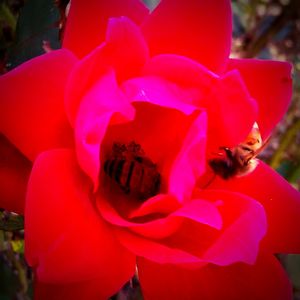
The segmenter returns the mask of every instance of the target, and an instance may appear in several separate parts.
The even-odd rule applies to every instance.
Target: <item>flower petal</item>
[[[69,74],[76,61],[72,53],[66,50],[57,50],[35,58],[29,61],[0,77],[1,102],[0,103],[0,129],[10,140],[14,144],[30,159],[34,159],[38,153],[47,149],[55,147],[63,147],[72,145],[73,139],[71,131],[64,112],[64,88]]]
[[[180,227],[183,219],[192,220],[200,224],[204,224],[216,229],[220,229],[222,225],[222,219],[216,207],[208,201],[200,200],[195,200],[174,211],[167,216],[162,216],[149,221],[137,222],[134,219],[130,220],[123,219],[104,197],[103,199],[98,199],[97,204],[99,211],[105,220],[114,225],[130,229],[130,230],[143,236],[158,239],[164,238],[170,235]],[[168,195],[162,195],[159,197],[172,198]]]
[[[40,282],[36,278],[34,286],[34,300],[74,300],[72,299],[80,300],[105,300],[109,299],[112,294],[107,290],[103,287],[103,283],[101,280],[101,278],[87,281],[65,284],[52,284]]]
[[[26,257],[31,266],[37,268],[37,275],[40,281],[55,284],[66,284],[90,280],[99,280],[103,291],[106,295],[115,293],[134,273],[135,257],[122,247],[115,238],[107,225],[96,212],[90,198],[92,186],[91,182],[83,174],[78,167],[74,153],[70,150],[54,150],[41,154],[36,161],[30,178],[26,206],[25,222],[26,238]]]
[[[148,58],[149,54],[147,45],[138,26],[134,24],[131,20],[125,17],[118,18],[113,18],[109,19],[105,42],[102,49],[102,55],[109,65],[113,66],[116,71],[117,77],[119,81],[129,78],[138,74]]]
[[[158,195],[151,198],[144,202],[137,208],[130,213],[129,218],[135,218],[153,214],[157,213],[163,215],[168,214],[176,210],[181,206],[178,201],[175,197],[167,197],[163,194],[158,194]]]
[[[192,124],[188,131],[182,146],[171,168],[169,180],[169,193],[174,194],[181,203],[189,200],[197,180],[205,171],[205,164],[207,124],[207,114],[202,112]]]
[[[75,126],[75,132],[76,146],[78,161],[81,167],[90,177],[93,181],[96,189],[97,188],[100,165],[100,146],[103,138],[106,132],[107,127],[110,122],[114,123],[125,122],[133,118],[135,111],[126,98],[118,88],[114,72],[111,71],[101,77],[85,96],[80,104]],[[115,119],[111,121],[112,115],[115,115]],[[118,117],[116,117],[116,113],[118,113]]]
[[[30,172],[31,168],[31,162],[24,157],[1,133],[0,136],[0,207],[5,209],[9,211],[15,212],[20,214],[24,214],[25,196],[26,191],[26,187]]]
[[[264,235],[266,230],[266,222],[264,212],[261,205],[249,198],[239,194],[222,191],[208,191],[199,193],[203,198],[194,200],[169,216],[180,216],[184,213],[182,221],[179,228],[171,235],[167,236],[163,239],[156,239],[152,236],[153,239],[142,237],[121,229],[115,229],[116,234],[122,244],[137,256],[144,257],[152,261],[159,263],[169,263],[192,267],[211,263],[223,266],[239,262],[244,262],[248,264],[254,264],[257,257],[259,243]],[[219,210],[220,214],[214,212]],[[256,220],[254,224],[252,220]]]
[[[179,249],[174,249],[167,246],[163,244],[153,240],[144,238],[135,234],[131,233],[126,230],[122,230],[116,228],[114,232],[124,247],[126,247],[130,251],[138,256],[145,257],[150,260],[162,264],[198,264],[202,265],[207,263],[197,257],[191,254],[186,252]]]
[[[198,97],[199,99],[206,97],[211,90],[215,82],[218,78],[220,77],[208,69],[203,65],[187,57],[173,54],[160,54],[152,57],[148,60],[143,69],[143,76],[154,76],[162,78],[174,83],[183,88],[193,88],[197,87],[201,92]],[[188,97],[184,102],[190,102]]]
[[[254,171],[246,176],[238,177],[228,180],[223,180],[217,176],[208,188],[215,189],[224,189],[242,193],[255,199],[263,205],[266,213],[268,226],[267,234],[263,244],[275,253],[300,253],[300,240],[299,236],[300,220],[300,193],[296,190],[284,179],[267,165],[260,161],[258,165]]]
[[[254,264],[259,248],[259,244],[266,232],[266,220],[263,208],[260,204],[248,197],[241,194],[217,190],[208,190],[195,193],[194,197],[209,201],[219,209],[223,224],[221,230],[217,231],[213,231],[209,228],[201,226],[195,222],[185,222],[176,233],[164,240],[164,244],[173,249],[178,249],[194,255],[200,258],[204,261],[220,265],[228,265],[237,262],[244,262],[250,264]],[[254,224],[252,220],[256,220]]]
[[[209,109],[208,115],[212,117],[211,118],[209,137],[214,137],[210,141],[211,145],[217,144],[218,147],[223,146],[229,147],[238,145],[241,142],[245,140],[252,128],[254,123],[257,118],[257,104],[255,100],[251,98],[245,86],[239,73],[235,71],[227,73],[220,78],[215,94],[208,105]]]
[[[132,105],[135,109],[135,117],[131,122],[116,124],[108,127],[105,138],[101,146],[101,153],[105,154],[103,159],[107,159],[107,155],[111,153],[112,145],[117,142],[127,145],[132,141],[140,145],[146,157],[156,164],[157,169],[161,176],[160,193],[168,193],[168,182],[171,167],[183,144],[187,133],[195,120],[199,117],[200,112],[199,110],[189,115],[184,114],[178,106],[174,109],[167,106],[169,105],[164,106],[164,100],[162,97],[160,105],[154,105],[149,101],[140,101],[132,102]],[[202,133],[195,133],[202,137]],[[102,150],[106,147],[106,151]]]
[[[237,69],[240,73],[244,81],[251,96],[258,102],[259,112],[257,121],[263,138],[268,137],[275,126],[281,119],[286,112],[291,99],[292,91],[291,64],[286,62],[271,61],[252,59],[230,59],[228,66],[229,70]]]
[[[180,225],[180,219],[176,218],[166,217],[159,218],[146,222],[138,223],[140,222],[134,222],[134,220],[128,220],[121,216],[107,200],[103,198],[102,199],[98,198],[97,201],[97,206],[100,213],[104,219],[110,223],[119,227],[127,228],[134,232],[135,232],[145,237],[156,238],[163,238],[173,233]],[[166,194],[164,197],[168,197]]]
[[[287,277],[278,261],[274,257],[270,256],[262,255],[258,260],[255,265],[251,266],[244,264],[237,264],[227,267],[216,267],[209,265],[199,269],[193,270],[185,269],[170,265],[153,263],[142,258],[138,258],[138,272],[144,298],[146,300],[164,299],[165,300],[198,299],[213,300],[217,299],[228,300],[283,300],[292,300],[292,289]]]
[[[129,77],[138,75],[148,56],[148,50],[139,28],[130,20],[124,17],[120,18],[113,18],[109,20],[105,43],[98,47],[78,63],[71,74],[66,90],[65,101],[66,109],[70,122],[74,125],[79,106],[84,96],[105,74],[113,69],[119,82]]]
[[[244,195],[230,192],[220,191],[211,191],[203,191],[199,194],[205,199],[209,199],[212,201],[216,201],[216,199],[224,203],[219,205],[219,209],[224,223],[223,230],[219,235],[219,236],[203,255],[204,258],[219,265],[228,265],[235,262],[241,261],[252,265],[256,260],[259,249],[260,242],[266,233],[267,225],[265,213],[263,208],[259,203]]]
[[[190,0],[192,1],[170,0],[162,0],[142,26],[143,31],[149,46],[151,55],[167,53],[177,54],[189,57],[196,60],[215,72],[221,71],[223,69],[230,52],[232,23],[231,25],[231,8],[230,1],[224,0],[220,1]]]
[[[155,56],[148,61],[143,70],[143,73],[149,82],[147,86],[144,79],[129,81],[132,92],[133,90],[132,83],[139,84],[140,89],[148,99],[154,98],[155,94],[162,91],[164,92],[164,97],[174,94],[188,107],[194,106],[208,110],[208,147],[214,151],[221,146],[235,146],[244,140],[249,133],[254,123],[257,119],[257,112],[258,110],[256,101],[250,96],[241,76],[236,70],[231,71],[219,76],[209,71],[202,65],[182,56],[166,54]],[[160,79],[160,84],[166,86],[164,90],[162,88],[158,89],[158,79],[156,86],[154,79],[159,76],[165,80]],[[165,93],[168,87],[169,94]],[[150,93],[150,87],[154,90]],[[137,95],[141,97],[141,93]]]
[[[147,102],[164,107],[173,108],[179,110],[188,115],[194,112],[197,107],[188,103],[193,102],[195,97],[193,91],[182,89],[178,86],[164,79],[158,77],[150,76],[140,77],[131,79],[124,82],[121,87],[124,92],[132,101]]]
[[[74,52],[80,58],[86,55],[102,42],[104,41],[107,23],[107,22],[110,17],[115,17],[126,16],[132,19],[137,24],[141,23],[148,14],[148,10],[142,2],[138,0],[112,0],[108,1],[102,0],[90,0],[87,4],[80,0],[73,0],[71,6],[67,21],[67,23],[64,34],[63,47],[67,48]]]

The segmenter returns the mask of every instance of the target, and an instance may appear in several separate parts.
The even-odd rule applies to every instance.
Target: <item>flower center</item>
[[[159,193],[161,182],[161,176],[157,169],[157,165],[152,162],[145,154],[140,145],[133,141],[127,144],[113,143],[112,149],[104,163],[104,172],[122,189],[124,193],[134,197],[142,201],[144,201],[153,196]]]

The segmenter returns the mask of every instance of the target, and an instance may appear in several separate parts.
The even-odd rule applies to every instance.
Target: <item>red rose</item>
[[[72,1],[62,49],[38,57],[22,65],[0,78],[0,86],[2,91],[0,129],[34,163],[27,189],[25,216],[26,258],[37,274],[36,297],[42,299],[106,299],[117,291],[134,275],[136,265],[145,299],[291,299],[291,291],[287,278],[273,255],[277,252],[300,252],[300,239],[296,239],[300,213],[299,193],[262,162],[251,174],[226,180],[217,177],[207,185],[203,181],[213,173],[208,166],[209,157],[216,149],[232,149],[244,141],[257,121],[262,138],[266,138],[287,109],[291,94],[290,64],[280,62],[251,60],[229,60],[231,29],[230,1],[187,1],[163,0],[151,15],[139,1],[92,1],[87,5],[79,1]],[[22,204],[17,202],[10,206],[22,210]]]

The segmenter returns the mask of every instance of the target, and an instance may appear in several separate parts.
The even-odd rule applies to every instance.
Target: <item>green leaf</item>
[[[45,53],[43,46],[43,42],[45,41],[49,42],[52,49],[56,49],[60,47],[58,22],[59,20],[59,10],[55,5],[53,0],[28,0],[21,10],[16,29],[16,41],[9,51],[8,67],[11,69],[24,62],[34,57]]]

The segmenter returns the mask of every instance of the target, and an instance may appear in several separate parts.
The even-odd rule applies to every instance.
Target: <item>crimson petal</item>
[[[256,100],[252,98],[247,89],[239,72],[235,70],[226,73],[219,76],[210,71],[202,65],[190,59],[177,55],[165,54],[154,56],[148,61],[143,70],[144,77],[140,79],[134,79],[128,82],[126,87],[132,93],[135,91],[133,87],[138,86],[141,91],[137,96],[141,98],[142,94],[146,98],[154,98],[158,92],[164,92],[164,98],[170,97],[170,95],[178,95],[187,108],[192,105],[198,107],[207,109],[208,113],[208,128],[209,132],[208,137],[213,137],[208,140],[209,147],[214,151],[221,146],[234,146],[245,140],[257,118],[257,113],[258,109]],[[160,80],[160,85],[165,85],[164,89],[158,87],[159,80],[155,77],[163,77]],[[150,87],[152,90],[150,94]]]
[[[181,0],[162,0],[142,26],[143,31],[149,46],[151,55],[170,53],[186,56],[196,60],[215,72],[217,72],[223,69],[230,52],[232,23],[231,25],[231,8],[230,1],[226,0],[219,1],[213,0],[212,1],[198,0],[185,1]]]
[[[219,265],[229,265],[236,262],[245,262],[249,264],[253,264],[257,256],[259,243],[264,235],[266,230],[266,222],[264,212],[262,206],[251,198],[235,193],[231,193],[224,191],[208,191],[199,193],[199,195],[204,197],[192,201],[170,215],[169,218],[176,216],[183,216],[180,226],[172,235],[168,236],[163,239],[159,236],[149,235],[152,239],[143,237],[119,228],[115,229],[116,234],[122,244],[132,252],[137,255],[159,263],[167,263],[194,266],[212,263]],[[106,219],[115,224],[124,227],[129,224],[121,223],[120,218],[115,220],[115,215],[110,211],[106,211]],[[222,221],[218,215],[215,211],[219,211],[222,218]],[[256,220],[255,225],[250,221]],[[208,201],[211,201],[210,206]]]
[[[239,71],[244,81],[251,96],[258,102],[259,112],[257,121],[263,138],[268,137],[271,132],[286,112],[291,99],[292,91],[291,64],[286,62],[259,60],[255,59],[233,59],[229,61],[228,70],[232,70],[235,69]]]
[[[273,256],[261,255],[254,266],[239,263],[228,267],[217,267],[210,265],[194,270],[185,269],[169,265],[163,265],[154,263],[142,258],[138,258],[138,270],[144,298],[146,300],[169,300],[194,299],[213,300],[217,299],[228,300],[291,300],[292,296],[291,286],[286,275],[278,261]]]
[[[121,227],[128,228],[132,231],[137,233],[145,237],[160,239],[170,235],[181,225],[183,219],[187,219],[192,220],[201,224],[205,224],[213,228],[220,229],[222,225],[222,220],[217,208],[210,201],[198,200],[193,201],[172,212],[168,216],[159,218],[143,223],[136,223],[133,221],[128,221],[119,215],[106,199],[98,199],[97,206],[103,218],[112,224]],[[172,198],[168,195],[162,195],[159,197]]]
[[[273,253],[300,253],[300,240],[299,236],[300,220],[300,193],[295,189],[284,179],[276,172],[267,165],[260,161],[256,169],[251,173],[246,176],[238,177],[228,180],[223,180],[217,177],[208,188],[218,188],[230,190],[248,195],[261,203],[265,209],[267,217],[268,228],[264,243]]]
[[[145,257],[160,264],[198,264],[202,265],[207,263],[206,262],[191,254],[186,252],[179,249],[175,249],[167,246],[154,240],[148,239],[135,234],[131,233],[127,230],[123,230],[115,227],[115,233],[118,238],[123,245],[132,252],[139,256]]]
[[[119,244],[106,224],[96,212],[90,198],[92,185],[89,179],[83,175],[76,162],[75,155],[72,150],[54,150],[41,154],[35,162],[29,184],[25,214],[26,246],[25,251],[27,259],[31,266],[37,268],[37,275],[40,281],[55,284],[66,284],[98,279],[101,283],[102,291],[108,296],[114,293],[134,274],[135,257],[126,250]]]
[[[140,70],[148,58],[148,50],[139,28],[132,21],[124,17],[119,18],[110,18],[106,34],[106,39],[104,43],[93,51],[78,63],[71,74],[70,78],[67,85],[65,101],[67,114],[72,125],[74,125],[78,109],[83,97],[105,74],[113,69],[119,82],[129,77],[139,74]]]
[[[175,195],[180,202],[189,201],[197,179],[204,173],[205,167],[205,162],[207,119],[206,113],[201,113],[195,120],[190,127],[183,142],[181,149],[176,157],[171,169],[169,181],[169,193]],[[184,169],[184,177],[182,175]]]
[[[10,211],[22,214],[24,213],[26,187],[30,172],[31,168],[31,162],[24,157],[1,133],[0,136],[0,207]]]
[[[86,55],[102,42],[104,41],[107,23],[108,19],[111,17],[115,17],[126,16],[132,19],[137,24],[141,23],[148,14],[148,10],[142,2],[138,0],[112,0],[108,1],[104,0],[90,0],[88,3],[80,0],[73,0],[71,6],[69,14],[67,19],[67,23],[64,34],[63,47],[67,48],[74,52],[80,58]]]
[[[76,150],[77,152],[78,161],[81,167],[90,177],[93,181],[96,189],[98,183],[100,166],[100,146],[106,132],[107,127],[110,122],[126,122],[134,117],[135,111],[121,91],[119,89],[116,82],[115,73],[111,71],[102,76],[93,86],[81,101],[77,116],[75,127]],[[115,116],[114,121],[110,120]]]
[[[103,289],[101,278],[97,279],[87,281],[65,284],[53,284],[45,283],[41,282],[36,279],[34,286],[34,299],[37,300],[88,300],[107,300],[111,295],[111,293]]]
[[[73,141],[72,133],[64,111],[64,90],[68,76],[76,61],[72,53],[67,50],[57,50],[37,57],[23,64],[11,71],[0,77],[1,102],[0,103],[0,129],[10,140],[14,144],[30,159],[34,159],[39,152],[56,147],[66,147],[72,145]]]
[[[266,232],[266,218],[263,208],[259,203],[248,197],[241,194],[217,190],[205,190],[193,195],[198,199],[209,201],[218,208],[221,216],[223,227],[218,231],[213,231],[212,228],[205,227],[198,223],[186,220],[176,233],[163,241],[165,245],[173,249],[179,249],[188,253],[195,255],[204,261],[224,266],[237,262],[244,262],[250,264],[254,263],[258,253],[260,243]],[[254,224],[252,220],[256,220]]]

